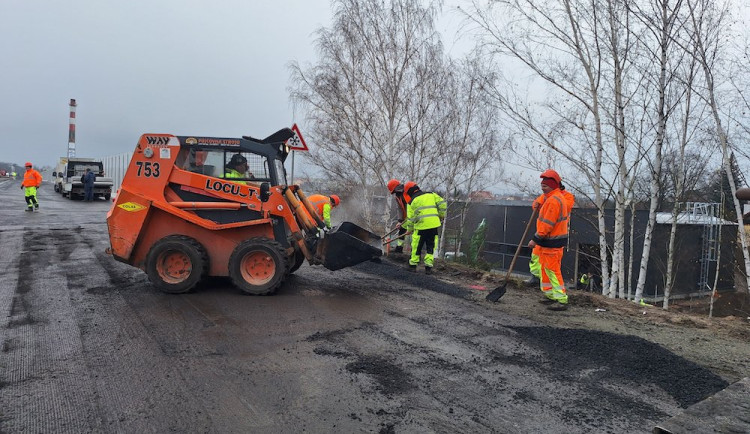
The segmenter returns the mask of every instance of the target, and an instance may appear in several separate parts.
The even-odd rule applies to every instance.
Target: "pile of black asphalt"
[[[653,384],[666,391],[683,409],[727,387],[728,383],[719,376],[702,367],[671,352],[656,344],[635,336],[580,329],[558,328],[546,326],[533,327],[509,327],[522,336],[526,343],[553,355],[555,363],[566,368],[559,371],[561,380],[574,381],[586,372],[607,365],[607,376],[616,376],[633,383]],[[358,271],[377,276],[381,279],[391,281],[400,292],[415,287],[466,300],[475,300],[470,289],[457,286],[423,274],[411,272],[402,264],[387,260],[377,262],[365,262],[355,267]],[[519,356],[515,363],[524,364],[528,361]]]

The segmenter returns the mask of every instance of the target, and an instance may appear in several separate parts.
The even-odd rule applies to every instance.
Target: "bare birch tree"
[[[540,154],[540,146],[558,154],[567,164],[565,171],[576,175],[568,178],[581,192],[592,191],[592,201],[597,208],[603,293],[613,297],[624,287],[625,274],[624,241],[624,215],[632,167],[637,158],[628,148],[630,141],[626,134],[628,129],[626,111],[639,79],[631,80],[626,73],[633,61],[629,58],[633,42],[623,0],[582,1],[507,0],[494,2],[485,7],[475,2],[464,15],[478,30],[486,48],[491,50],[507,64],[515,63],[531,72],[536,80],[547,85],[548,91],[542,103],[532,101],[517,90],[518,83],[512,83],[493,90],[498,106],[515,126],[516,142],[526,142],[532,146],[518,147],[532,154]],[[605,218],[605,205],[609,190],[615,193],[615,224],[611,274],[609,268],[608,229]]]
[[[495,78],[483,60],[483,52],[477,51],[451,68],[452,85],[446,88],[451,92],[445,95],[443,103],[449,110],[450,116],[446,117],[436,144],[446,150],[442,155],[439,172],[445,176],[434,178],[439,181],[438,188],[446,193],[446,200],[453,202],[454,196],[453,192],[460,191],[469,193],[493,179],[496,171],[500,171],[500,151],[506,143],[500,138],[498,113],[493,104],[486,89],[494,86]],[[457,216],[460,220],[458,238],[462,240],[466,214],[471,200],[469,194],[467,198],[460,198],[462,203]],[[448,225],[443,225],[441,234],[439,251],[442,257],[445,251],[445,232]]]
[[[433,97],[433,90],[443,88],[443,46],[433,24],[439,5],[423,6],[419,0],[333,0],[334,19],[331,28],[320,28],[316,42],[318,57],[316,65],[305,67],[294,62],[291,66],[291,98],[305,109],[310,131],[308,138],[314,145],[309,156],[312,163],[324,169],[327,175],[338,179],[342,188],[358,189],[362,206],[368,206],[373,193],[369,186],[380,186],[384,191],[386,181],[392,177],[420,180],[434,172],[440,149],[427,146],[441,121],[440,100]],[[366,216],[379,215],[387,221],[389,208],[385,207],[378,212],[364,212]]]
[[[674,1],[668,0],[658,0],[651,3],[652,10],[642,9],[637,2],[633,2],[631,6],[635,12],[634,16],[640,20],[646,32],[646,37],[650,37],[655,43],[646,43],[642,45],[649,53],[648,59],[659,72],[655,75],[658,79],[655,87],[658,97],[658,102],[654,108],[655,112],[656,133],[651,168],[651,196],[648,221],[644,236],[643,249],[634,300],[638,301],[642,299],[646,279],[652,239],[659,204],[658,199],[659,195],[662,163],[662,153],[667,132],[666,131],[671,108],[668,100],[673,76],[682,56],[674,51],[678,47],[673,42],[680,23],[677,18],[681,9],[681,0]],[[653,50],[649,49],[653,45]]]
[[[736,185],[729,158],[731,152],[727,131],[722,120],[722,115],[720,110],[719,87],[721,83],[717,83],[717,78],[721,80],[720,70],[722,61],[725,54],[723,40],[730,19],[731,3],[719,2],[712,0],[685,0],[689,9],[689,21],[691,28],[689,46],[703,71],[705,86],[701,93],[702,97],[707,101],[713,117],[724,164],[724,170],[730,185],[735,211],[740,222],[738,231],[744,259],[745,276],[750,276],[750,254],[747,247],[747,237],[741,216],[743,215],[739,201],[736,197]],[[750,292],[750,287],[744,288],[744,292]]]

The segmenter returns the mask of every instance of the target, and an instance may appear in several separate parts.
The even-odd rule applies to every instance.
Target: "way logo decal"
[[[121,208],[126,211],[131,212],[135,212],[140,211],[144,209],[146,209],[146,207],[137,203],[129,202],[128,202],[118,205],[118,207]]]
[[[169,137],[147,136],[146,135],[146,140],[148,144],[153,145],[167,145],[169,141]]]

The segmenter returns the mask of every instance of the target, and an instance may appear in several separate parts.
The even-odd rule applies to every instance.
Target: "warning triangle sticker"
[[[290,138],[286,141],[286,145],[289,146],[290,151],[291,150],[304,151],[308,151],[308,148],[298,127],[296,123],[292,126],[292,131],[294,132],[294,136]]]

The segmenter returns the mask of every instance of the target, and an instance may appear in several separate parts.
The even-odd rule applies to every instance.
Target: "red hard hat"
[[[392,194],[398,185],[400,185],[400,181],[396,179],[392,179],[388,181],[387,186],[388,189],[391,194]]]
[[[554,170],[550,169],[548,169],[541,173],[540,178],[551,178],[555,180],[558,184],[561,184],[562,182],[560,175]]]
[[[32,167],[32,163],[30,162],[26,162],[25,165],[25,167]]]
[[[331,195],[330,198],[332,202],[333,200],[333,205],[334,207],[339,205],[340,201],[340,199],[338,195]]]

